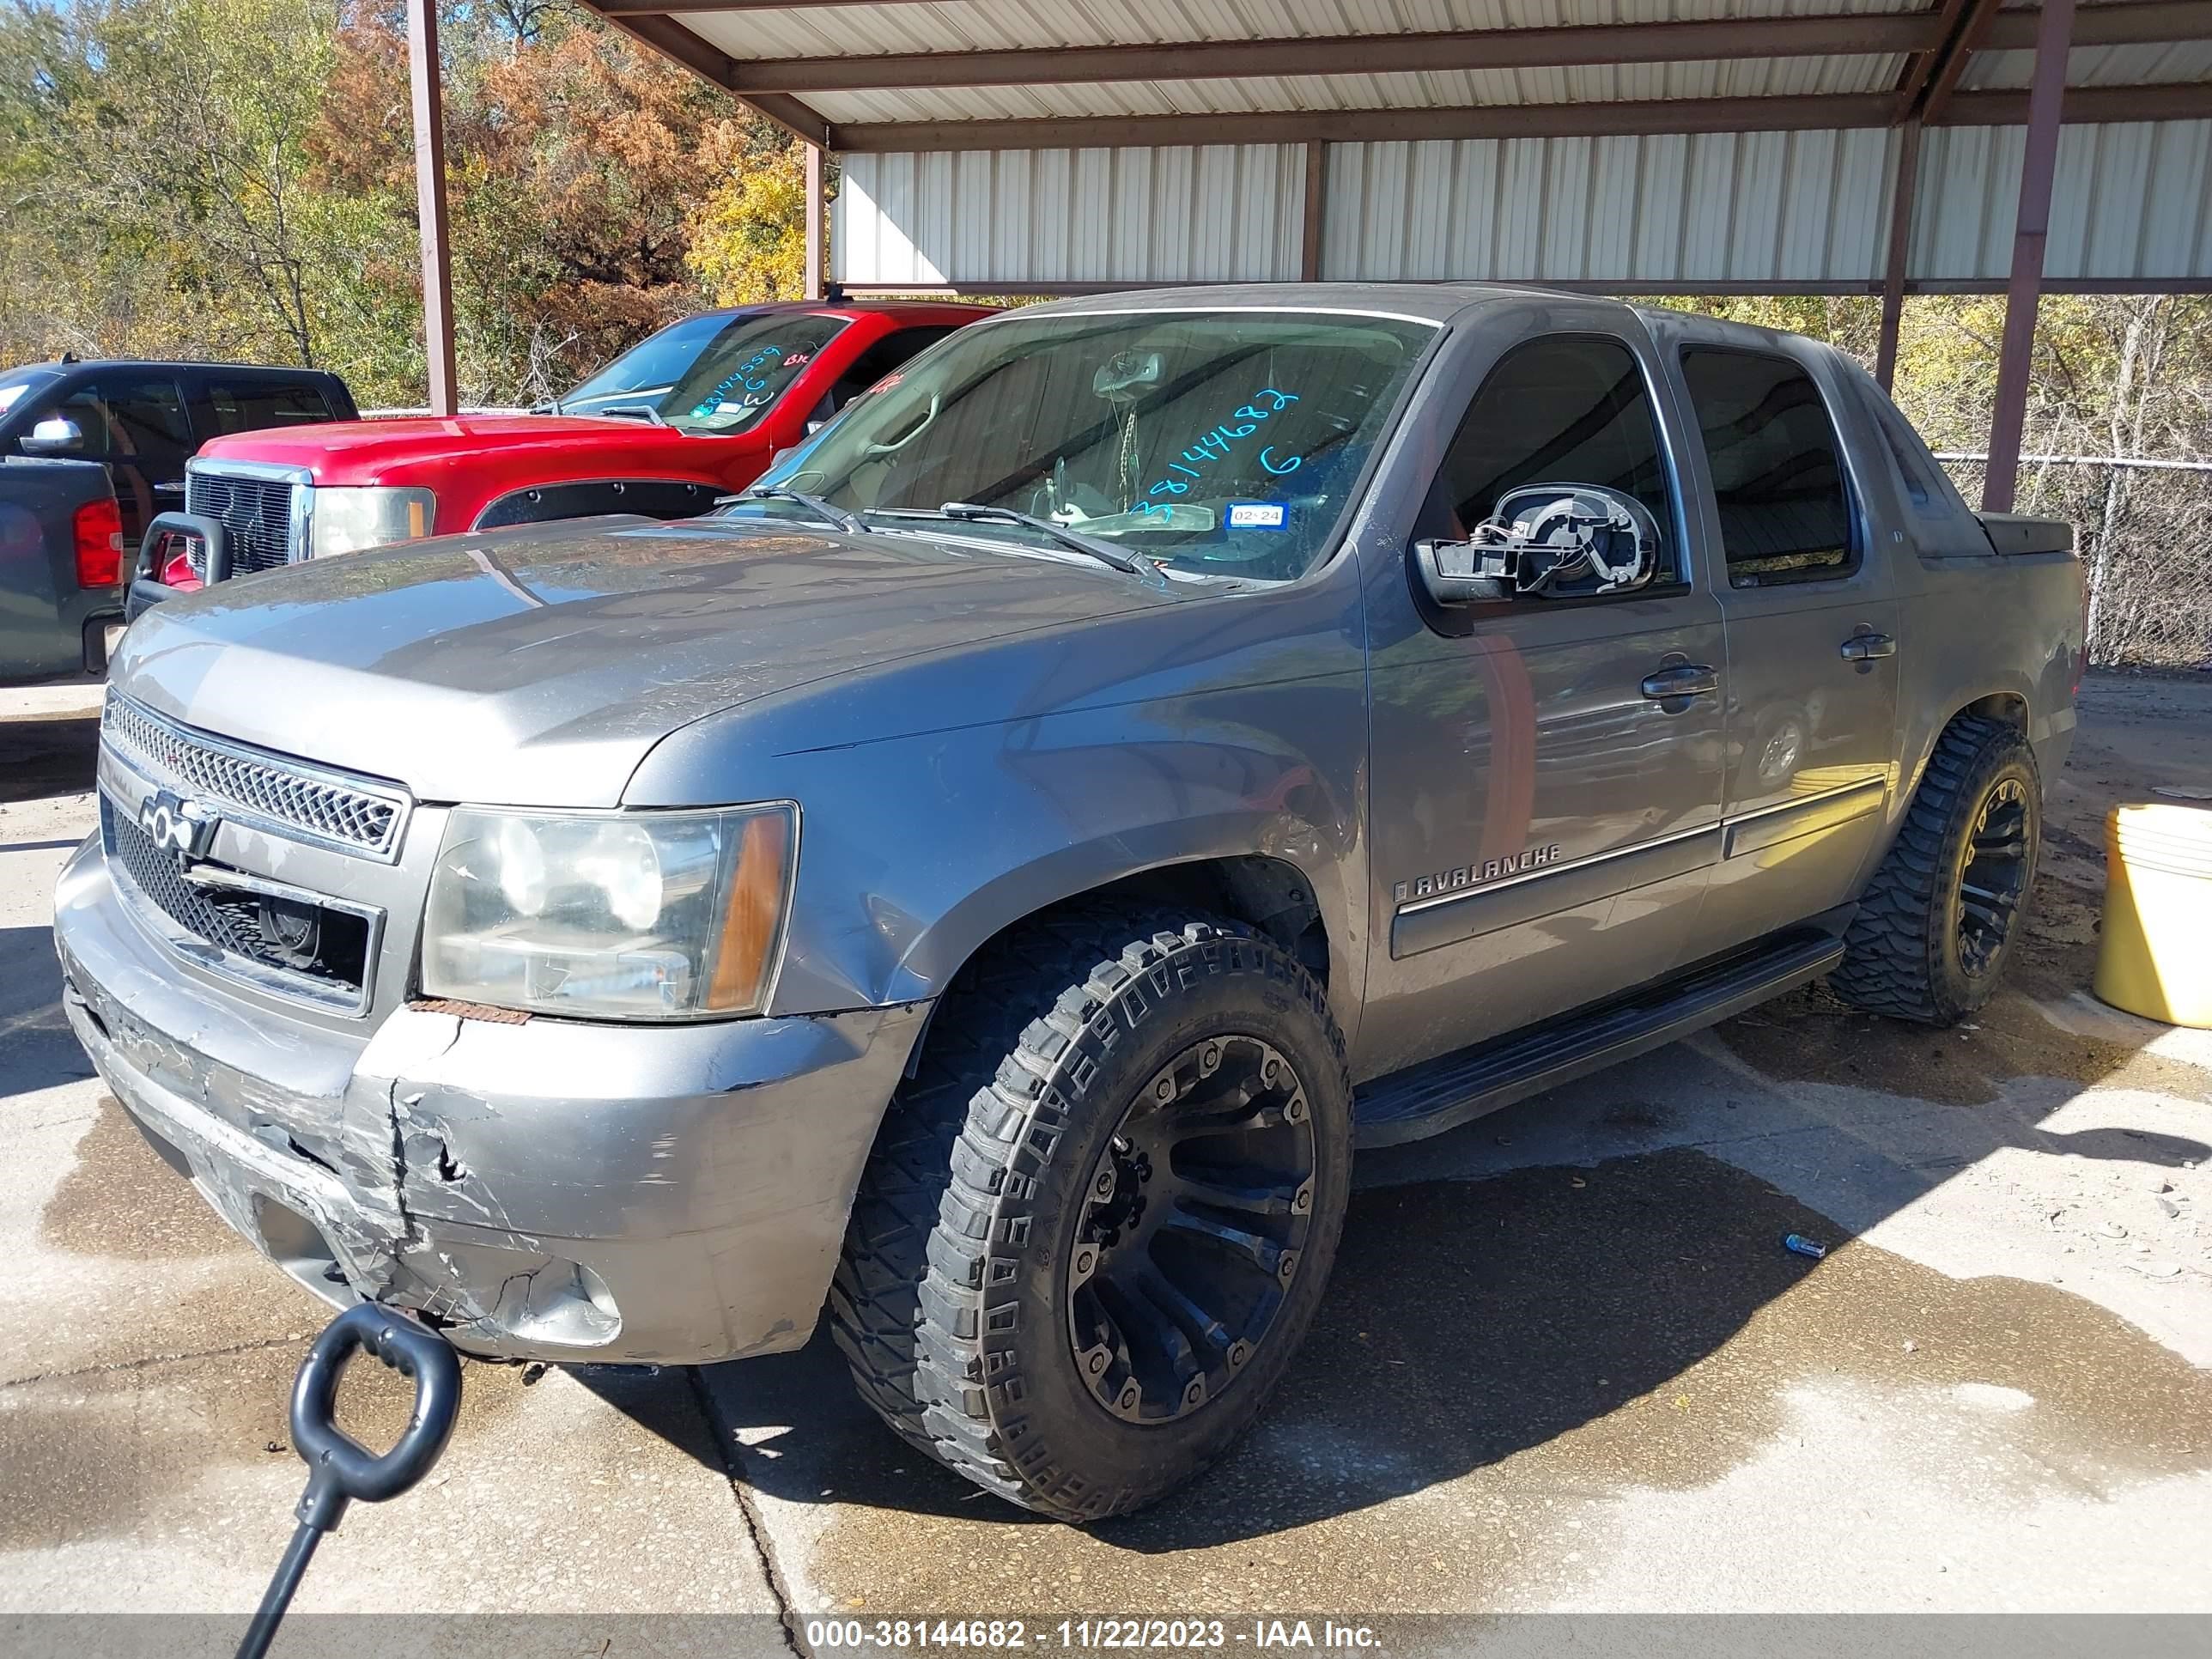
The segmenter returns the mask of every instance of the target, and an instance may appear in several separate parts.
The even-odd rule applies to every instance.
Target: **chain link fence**
[[[2016,491],[2015,511],[2071,521],[2087,574],[2090,599],[2089,655],[2096,665],[2212,669],[2212,462],[2166,462],[2044,455],[2022,458]],[[1968,504],[1981,501],[1986,457],[1948,453],[1938,456]]]

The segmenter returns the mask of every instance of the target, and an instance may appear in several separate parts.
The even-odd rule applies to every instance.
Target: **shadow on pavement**
[[[1441,1182],[1356,1193],[1322,1310],[1257,1430],[1205,1480],[1152,1510],[1090,1530],[1123,1547],[1148,1552],[1180,1550],[1288,1529],[1437,1484],[1565,1434],[1675,1376],[1735,1334],[1758,1309],[1803,1279],[1814,1264],[1779,1248],[1786,1231],[1836,1238],[1834,1224],[1731,1167],[1698,1153],[1663,1152],[1585,1170],[1523,1169],[1477,1182]],[[711,1368],[707,1381],[728,1426],[793,1425],[787,1456],[744,1455],[746,1478],[760,1490],[798,1502],[830,1501],[912,1512],[975,1515],[975,1489],[900,1446],[859,1403],[825,1328],[800,1354]],[[1019,1521],[1019,1513],[987,1498],[986,1517]]]
[[[0,927],[0,1027],[51,1007],[58,1020],[62,978],[51,927]]]
[[[98,711],[65,717],[0,720],[0,804],[89,791],[94,786],[100,726]]]

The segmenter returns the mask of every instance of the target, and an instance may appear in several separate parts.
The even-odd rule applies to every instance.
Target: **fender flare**
[[[1165,822],[1055,848],[999,873],[950,905],[911,940],[883,989],[884,1001],[898,1003],[935,998],[989,939],[1031,916],[1119,881],[1228,859],[1266,858],[1295,871],[1313,897],[1329,944],[1331,1000],[1341,1018],[1357,1006],[1364,969],[1364,895],[1345,891],[1345,849],[1331,849],[1320,827],[1302,818],[1256,811]]]

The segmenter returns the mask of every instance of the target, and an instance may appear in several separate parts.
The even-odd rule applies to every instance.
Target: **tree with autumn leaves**
[[[344,373],[364,404],[410,403],[422,397],[419,274],[404,22],[398,8],[343,0],[91,0],[60,12],[6,0],[0,36],[0,362],[78,353],[229,357],[321,364]],[[805,240],[802,161],[785,135],[619,34],[555,0],[447,6],[441,17],[455,298],[463,397],[472,402],[531,402],[563,390],[651,328],[708,304],[798,295]]]

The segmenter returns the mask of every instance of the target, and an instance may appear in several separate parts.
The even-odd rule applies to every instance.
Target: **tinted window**
[[[171,379],[106,378],[79,387],[63,397],[56,412],[77,424],[83,436],[82,456],[137,463],[152,480],[171,482],[182,479],[184,462],[194,447],[176,386]]]
[[[837,389],[840,403],[862,392],[953,331],[950,325],[905,329],[889,336],[866,349],[841,379]]]
[[[1729,579],[1737,587],[1839,576],[1856,568],[1850,511],[1834,428],[1817,387],[1803,370],[1785,358],[1737,350],[1692,349],[1682,353],[1683,371],[1708,458]]]
[[[294,382],[210,382],[206,391],[216,417],[216,430],[222,434],[331,421],[336,416],[323,392],[313,386]]]
[[[822,397],[809,417],[810,422],[822,422],[921,351],[954,331],[950,325],[906,329],[889,336],[866,349]]]
[[[1912,507],[1923,516],[1943,518],[1968,510],[1949,477],[1906,417],[1872,381],[1863,383],[1861,389],[1897,466]]]
[[[1632,353],[1616,340],[1563,336],[1538,341],[1515,349],[1491,372],[1455,434],[1429,501],[1421,535],[1461,541],[1492,514],[1499,497],[1515,488],[1537,483],[1600,484],[1621,490],[1646,505],[1661,527],[1662,544],[1659,580],[1676,580],[1680,571],[1673,544],[1674,516],[1658,433],[1644,375]]]

